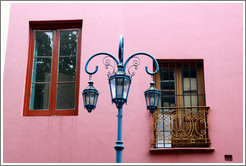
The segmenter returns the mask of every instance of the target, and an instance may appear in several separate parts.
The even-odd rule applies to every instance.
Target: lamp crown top
[[[88,84],[91,86],[93,86],[94,82],[91,80],[89,80]]]
[[[123,65],[124,64],[120,63],[117,65],[118,69],[119,70],[123,70]]]
[[[118,67],[118,71],[114,74],[119,75],[125,75],[125,73],[123,69],[123,65],[121,64],[120,64],[116,67]]]
[[[151,86],[154,86],[155,84],[154,80],[153,82],[152,80],[150,83]]]
[[[150,82],[150,86],[147,91],[151,90],[152,92],[153,90],[156,91],[158,90],[155,88],[155,83],[156,82],[152,81]]]

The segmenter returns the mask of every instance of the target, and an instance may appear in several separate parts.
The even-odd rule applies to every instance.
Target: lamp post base
[[[116,151],[116,163],[122,163],[122,152],[124,148],[123,144],[122,146],[123,142],[122,141],[118,141],[117,140],[116,145],[114,148]]]

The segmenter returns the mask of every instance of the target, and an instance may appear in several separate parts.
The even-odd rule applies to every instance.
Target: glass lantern
[[[130,87],[131,81],[131,80],[130,76],[126,75],[124,71],[123,71],[121,67],[118,67],[119,69],[114,75],[109,78],[109,82],[111,94],[112,103],[113,101],[116,105],[118,109],[122,108],[122,106],[126,101],[127,103],[127,99]]]
[[[93,86],[93,81],[90,80],[88,83],[89,83],[89,85],[82,93],[83,98],[84,106],[90,114],[91,111],[92,113],[93,108],[94,110],[96,106],[99,93],[98,92]]]
[[[155,111],[158,107],[161,94],[154,86],[156,84],[152,81],[150,84],[150,88],[147,90],[146,90],[144,94],[145,94],[145,96],[147,108],[150,112],[150,113],[154,113]]]

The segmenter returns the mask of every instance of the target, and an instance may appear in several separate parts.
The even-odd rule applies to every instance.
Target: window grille
[[[203,60],[185,60],[183,61],[160,61],[159,64],[160,68],[159,73],[155,76],[157,88],[161,91],[161,98],[158,110],[154,113],[154,138],[153,143],[155,148],[163,148],[186,147],[209,147],[210,141],[208,137],[208,130],[207,115],[210,107],[206,107],[205,98],[204,78],[203,71]]]

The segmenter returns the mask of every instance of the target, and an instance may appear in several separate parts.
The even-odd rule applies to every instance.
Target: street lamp
[[[98,92],[93,86],[93,81],[91,80],[87,83],[89,83],[89,86],[84,90],[82,94],[83,96],[84,106],[87,110],[90,113],[96,106],[99,93]]]
[[[136,56],[140,55],[144,55],[150,57],[154,62],[156,66],[156,71],[152,73],[148,71],[148,67],[144,67],[148,75],[154,75],[158,72],[159,68],[158,62],[154,57],[147,53],[142,52],[136,53],[132,55],[123,63],[123,58],[124,42],[123,37],[124,36],[120,35],[119,50],[118,58],[119,56],[119,61],[112,55],[108,53],[104,52],[97,53],[93,55],[88,59],[86,63],[85,68],[86,73],[90,75],[89,86],[82,92],[84,105],[88,112],[92,112],[92,111],[96,106],[99,93],[93,86],[93,83],[91,79],[91,75],[95,74],[98,69],[98,65],[93,72],[88,71],[87,67],[90,61],[95,57],[101,55],[106,55],[106,57],[102,60],[106,68],[112,67],[113,71],[108,73],[108,77],[111,95],[112,102],[115,104],[118,109],[118,128],[116,146],[114,147],[116,151],[116,162],[121,164],[122,160],[122,152],[124,148],[122,140],[122,107],[127,101],[128,94],[130,89],[131,79],[135,74],[134,72],[130,72],[130,69],[133,67],[137,68],[140,63],[140,59]],[[149,89],[144,92],[148,111],[153,114],[158,107],[159,102],[160,98],[160,93],[154,86],[155,83],[152,81]],[[112,58],[118,67],[116,72],[115,69],[108,58]],[[129,68],[128,63],[133,60],[131,65]],[[128,76],[126,73],[126,69],[128,66]]]
[[[123,67],[122,65],[118,65],[118,70],[114,75],[110,76],[109,81],[110,88],[111,94],[112,102],[115,103],[117,108],[120,109],[121,109],[123,105],[127,100],[128,94],[130,87],[131,80],[130,76],[126,75],[124,71],[123,72]]]
[[[147,107],[147,109],[149,109],[151,113],[154,113],[155,111],[158,107],[160,97],[161,93],[154,87],[155,84],[153,80],[150,84],[150,88],[147,90],[146,90],[144,94],[145,94],[146,103]]]

